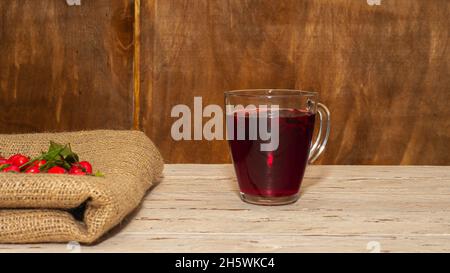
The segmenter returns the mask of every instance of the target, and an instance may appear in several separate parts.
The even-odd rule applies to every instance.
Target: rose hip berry
[[[69,171],[69,174],[74,175],[86,175],[86,171],[85,173],[82,168],[79,167],[74,165],[74,166],[71,167]]]
[[[33,162],[31,166],[35,166],[39,168],[45,165],[47,162],[47,161],[43,159],[41,160],[37,160]]]
[[[78,166],[82,168],[87,174],[92,174],[92,165],[87,161],[82,161],[78,163]]]
[[[47,172],[47,173],[54,174],[65,174],[66,172],[67,171],[63,168],[58,166],[57,166],[50,168]]]
[[[38,166],[32,166],[26,170],[25,173],[40,173],[40,170]]]
[[[87,161],[83,161],[79,162],[79,156],[72,151],[70,144],[71,143],[61,144],[50,140],[50,145],[47,152],[43,151],[41,154],[34,157],[29,157],[23,154],[18,153],[6,158],[0,154],[0,172],[12,172],[32,174],[39,173],[61,174],[80,175],[88,175],[98,177],[104,177],[103,173],[97,171],[94,176],[91,163]]]
[[[10,157],[9,160],[12,164],[18,167],[19,167],[25,164],[29,161],[29,159],[28,157],[21,154],[15,154]]]
[[[3,158],[1,158],[0,161],[0,166],[7,164],[12,165],[12,162],[7,159]]]
[[[20,172],[20,168],[18,166],[12,165],[10,166],[9,166],[2,170],[4,171],[1,172]]]

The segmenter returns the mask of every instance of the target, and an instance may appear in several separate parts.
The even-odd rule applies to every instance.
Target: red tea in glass
[[[233,125],[232,133],[228,135],[230,149],[240,190],[240,195],[243,200],[250,203],[265,205],[279,205],[291,203],[298,200],[300,187],[308,161],[314,161],[324,149],[329,133],[329,113],[324,105],[317,103],[317,93],[309,92],[285,90],[242,90],[225,93],[227,106],[232,106],[239,109],[227,112],[227,130]],[[277,139],[277,146],[268,150],[261,149],[262,145],[270,141],[259,134],[261,125]],[[317,141],[312,144],[316,115],[318,115],[321,122],[319,129]],[[326,122],[326,128],[325,133],[322,127]],[[239,128],[239,118],[241,118],[241,125]],[[241,137],[237,136],[241,129]],[[241,108],[235,107],[237,105],[243,106]],[[268,105],[277,107],[269,108]]]

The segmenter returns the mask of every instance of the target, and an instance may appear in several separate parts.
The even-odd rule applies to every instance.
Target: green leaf
[[[79,158],[77,154],[73,153],[70,154],[64,157],[65,161],[71,164],[73,164],[79,162]]]
[[[71,149],[70,144],[65,144],[67,145],[63,146],[63,148],[60,153],[61,156],[66,157],[69,155],[73,154],[72,150]]]
[[[54,161],[50,161],[48,162],[42,166],[41,166],[40,170],[44,172],[48,171],[51,168],[57,165],[55,163]]]
[[[99,171],[96,171],[94,175],[96,177],[105,177],[105,175]]]
[[[49,149],[49,153],[55,151],[59,151],[58,153],[62,158],[64,160],[71,164],[79,162],[79,156],[75,153],[73,152],[71,148],[70,143],[65,145],[64,145],[51,141],[50,147]]]
[[[59,165],[67,170],[68,170],[72,167],[71,166],[67,161],[63,161],[61,165]]]
[[[59,151],[65,148],[66,145],[64,145],[57,143],[53,141],[50,141],[50,145],[47,153],[49,153],[57,150]]]
[[[48,150],[50,151],[43,155],[43,159],[47,160],[48,161],[57,160],[55,159],[61,158],[60,153],[64,148],[56,148],[54,149],[50,149]]]
[[[5,169],[10,166],[12,165],[10,164],[4,164],[0,166],[0,171],[1,171]]]

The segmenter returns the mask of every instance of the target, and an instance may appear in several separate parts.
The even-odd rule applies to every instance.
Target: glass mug
[[[306,165],[316,160],[323,151],[327,143],[330,131],[330,113],[326,106],[318,102],[318,93],[297,90],[267,89],[257,89],[253,90],[237,90],[225,92],[227,138],[240,190],[240,196],[243,201],[254,204],[263,205],[282,205],[296,202],[299,197],[299,192]],[[316,139],[312,141],[316,117],[317,115],[320,122]]]

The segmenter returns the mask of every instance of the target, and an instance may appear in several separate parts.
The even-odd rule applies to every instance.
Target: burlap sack
[[[70,143],[74,151],[79,155],[81,160],[87,160],[91,162],[95,170],[99,170],[105,174],[104,178],[99,177],[50,174],[26,174],[0,173],[0,243],[68,242],[73,241],[84,243],[92,243],[121,221],[129,213],[138,206],[145,193],[156,179],[160,177],[163,167],[163,161],[160,154],[153,144],[141,131],[120,131],[100,130],[80,132],[9,135],[0,135],[0,154],[6,157],[12,154],[21,153],[28,155],[39,155],[41,151],[47,150],[50,140],[62,143]],[[80,218],[74,216],[73,211],[78,211]]]

